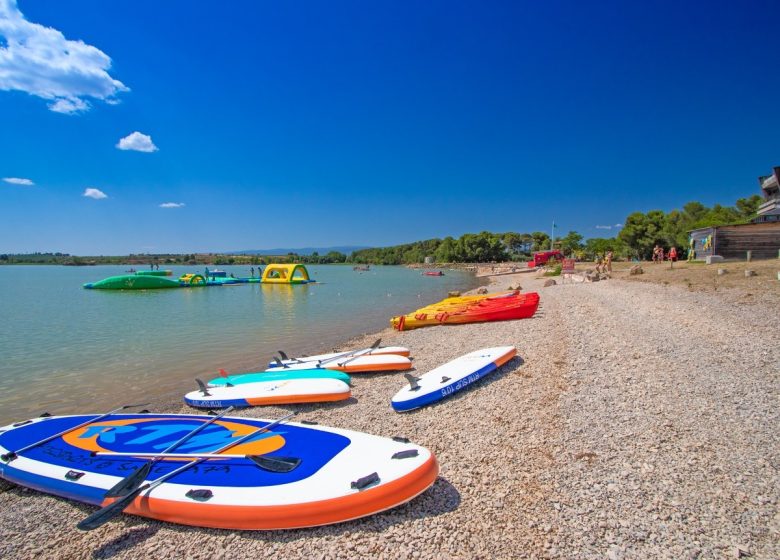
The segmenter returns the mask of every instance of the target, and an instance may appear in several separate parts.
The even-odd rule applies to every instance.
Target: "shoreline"
[[[591,284],[564,284],[542,289],[543,278],[523,273],[488,278],[491,293],[519,283],[525,291],[538,291],[542,299],[536,317],[527,320],[425,328],[400,332],[387,328],[345,341],[343,346],[367,346],[381,335],[384,344],[409,346],[420,374],[475,348],[514,343],[520,356],[463,392],[436,405],[403,414],[393,413],[388,400],[405,382],[400,373],[354,374],[352,398],[342,403],[242,409],[233,415],[272,418],[297,409],[294,421],[308,420],[388,437],[403,435],[434,452],[442,469],[433,487],[407,504],[373,516],[337,525],[288,531],[242,532],[185,527],[124,515],[91,534],[75,532],[72,527],[95,508],[0,483],[0,550],[5,557],[40,556],[76,558],[223,557],[273,554],[282,558],[605,558],[704,558],[740,555],[761,558],[780,557],[780,490],[776,484],[780,445],[776,432],[780,377],[777,371],[780,318],[761,302],[773,293],[733,306],[738,291],[696,292],[682,286],[614,279]],[[154,406],[154,411],[193,412],[188,406],[168,401]]]

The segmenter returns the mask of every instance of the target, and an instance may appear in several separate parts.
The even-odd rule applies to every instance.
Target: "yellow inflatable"
[[[262,278],[262,283],[277,284],[303,284],[312,282],[305,266],[301,264],[268,264],[264,270]]]

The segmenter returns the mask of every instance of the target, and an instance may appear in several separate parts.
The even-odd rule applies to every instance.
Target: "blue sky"
[[[758,193],[757,176],[780,164],[780,50],[777,46],[778,2],[520,2],[261,2],[135,1],[0,0],[0,252],[61,251],[77,254],[214,251],[252,248],[392,244],[477,231],[548,231],[554,219],[561,234],[574,229],[588,237],[613,235],[630,211],[675,208],[690,200],[731,205],[736,198]]]

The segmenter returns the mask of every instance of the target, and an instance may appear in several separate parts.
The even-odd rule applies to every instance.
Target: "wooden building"
[[[774,167],[771,175],[759,177],[759,183],[762,190],[764,201],[758,208],[758,216],[752,221],[757,223],[772,222],[780,221],[780,167]]]
[[[719,255],[726,259],[745,259],[747,251],[751,251],[753,259],[770,258],[777,258],[780,250],[780,221],[765,221],[763,222],[702,228],[689,232],[691,248],[695,251],[694,255],[696,259],[702,259],[711,255]]]

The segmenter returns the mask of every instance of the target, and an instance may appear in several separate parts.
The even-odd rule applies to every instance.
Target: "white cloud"
[[[612,229],[612,226],[610,225],[596,225],[595,228],[598,229],[603,229],[607,230]]]
[[[8,177],[3,179],[3,181],[10,184],[20,185],[27,186],[31,186],[35,184],[32,180],[25,178]]]
[[[122,82],[111,77],[108,73],[112,60],[99,49],[80,40],[69,40],[58,30],[27,21],[17,6],[16,0],[0,0],[0,38],[4,39],[0,44],[0,90],[18,90],[50,101],[48,108],[57,113],[72,114],[88,111],[90,107],[87,97],[112,103],[118,102],[114,95],[130,90]]]
[[[616,224],[612,227],[618,228],[622,228],[623,226],[623,224],[619,223],[617,224]]]
[[[185,206],[185,203],[167,202],[159,205],[160,208],[180,208]]]
[[[144,152],[154,152],[159,150],[153,142],[150,136],[136,131],[121,139],[120,139],[116,146],[119,150],[130,150]]]
[[[82,196],[92,198],[97,200],[102,199],[109,198],[106,194],[100,190],[96,188],[86,188]]]

